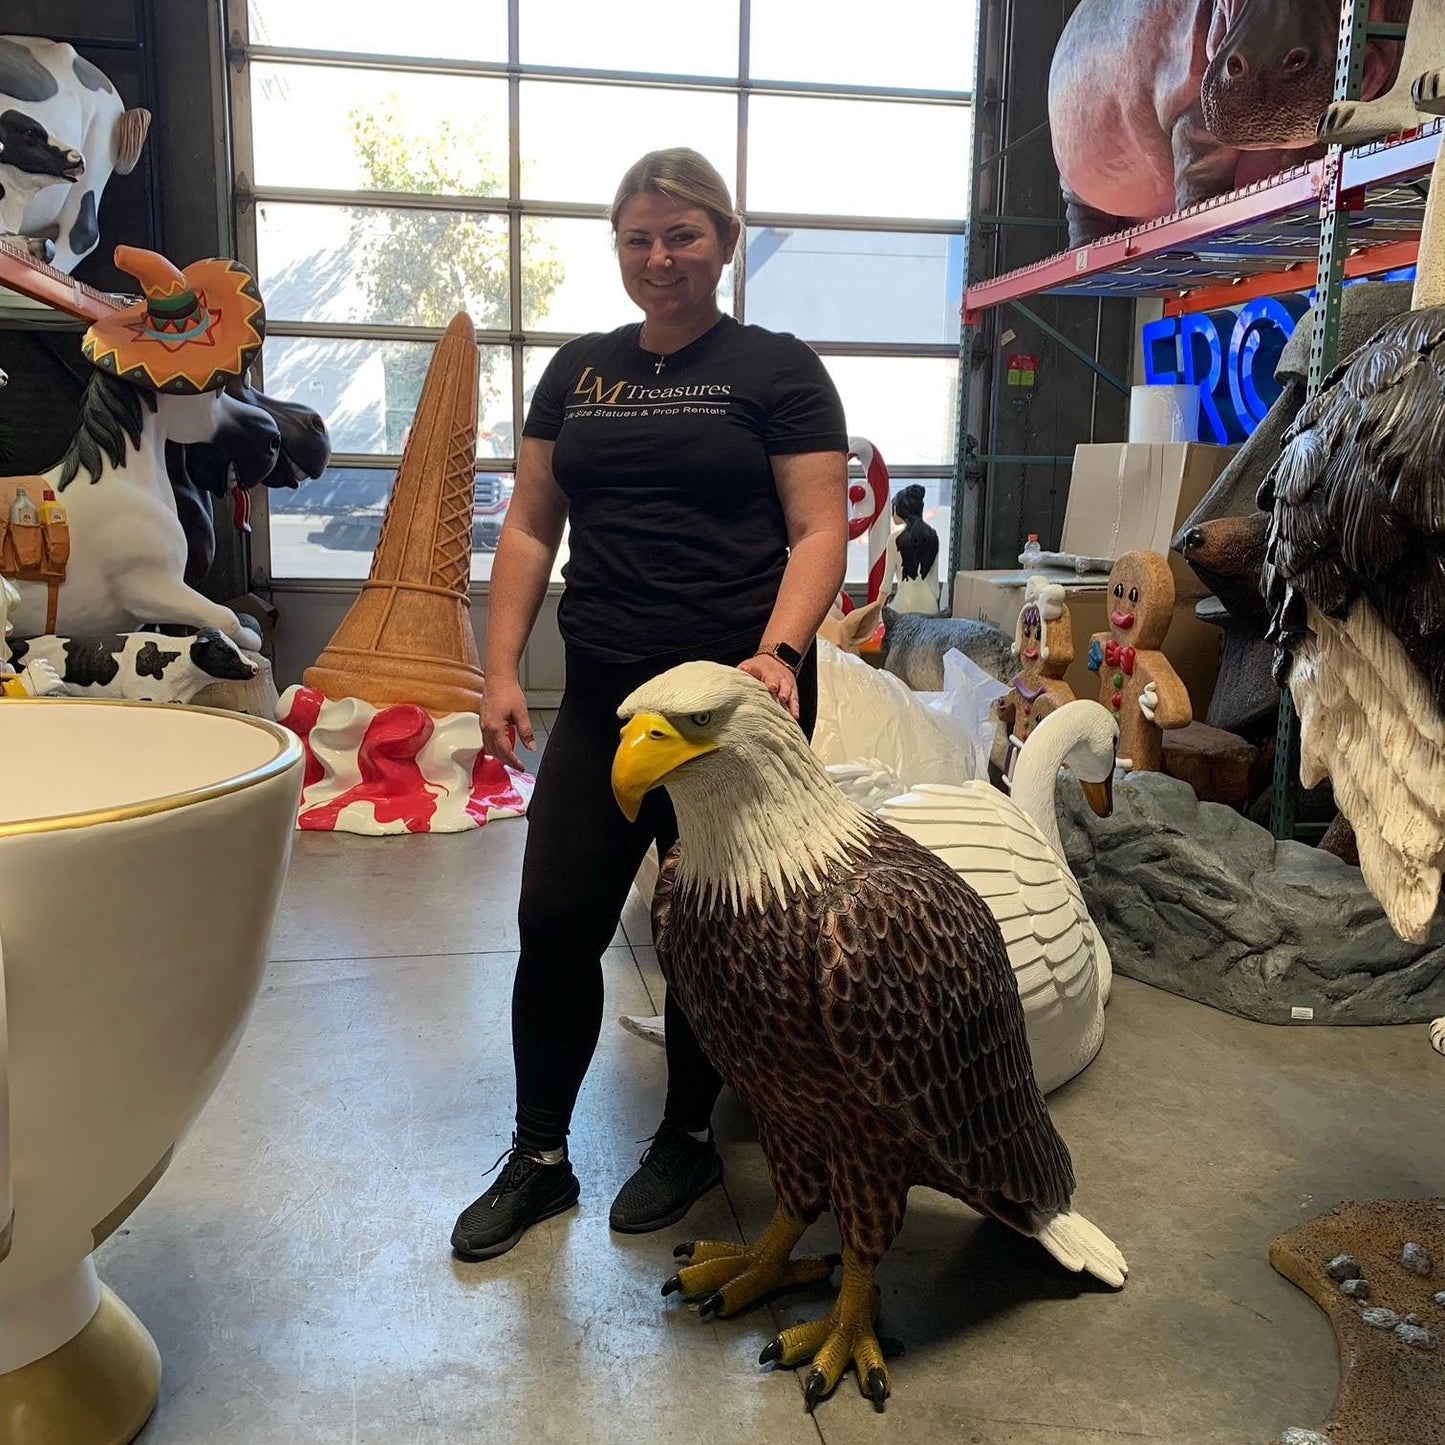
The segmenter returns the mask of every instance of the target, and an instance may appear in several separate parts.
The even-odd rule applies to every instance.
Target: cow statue
[[[62,182],[73,183],[79,180],[86,168],[81,152],[55,140],[41,124],[23,110],[7,109],[0,113],[0,235],[18,236],[22,233],[25,212],[32,200],[43,191]],[[37,238],[37,248],[43,248],[42,260],[54,254],[53,243]]]
[[[99,242],[98,210],[103,190],[112,173],[128,174],[137,163],[150,123],[149,111],[126,108],[109,79],[68,43],[27,36],[0,36],[0,183],[9,195],[12,190],[25,199],[18,222],[11,219],[15,206],[0,210],[0,229],[53,242],[52,266],[68,274]]]
[[[12,643],[13,660],[42,677],[57,676],[58,686],[50,690],[67,696],[185,704],[214,681],[249,681],[255,678],[261,664],[216,628],[204,628],[194,633],[173,637],[145,630],[83,641],[52,634]]]
[[[1340,16],[1340,0],[1081,0],[1065,27],[1053,56],[1049,88],[1050,125],[1073,247],[1238,188],[1311,158],[1321,117],[1332,102]],[[1398,70],[1400,47],[1378,38],[1367,42],[1361,98],[1368,101],[1389,90]],[[1370,21],[1400,23],[1409,17],[1411,0],[1370,0]]]

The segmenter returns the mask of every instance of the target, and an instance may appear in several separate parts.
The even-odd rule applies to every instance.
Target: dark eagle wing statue
[[[1317,397],[1305,406],[1284,438],[1280,457],[1262,484],[1258,504],[1273,514],[1263,581],[1272,616],[1269,637],[1280,649],[1280,681],[1287,672],[1291,651],[1309,631],[1307,611],[1310,604],[1331,619],[1344,620],[1361,596],[1371,603],[1424,677],[1438,705],[1445,705],[1445,309],[1429,308],[1393,320],[1332,374]]]
[[[1302,721],[1301,777],[1307,787],[1330,777],[1339,807],[1355,828],[1365,880],[1402,938],[1425,939],[1436,909],[1445,847],[1445,449],[1445,308],[1428,308],[1394,319],[1337,369],[1287,432],[1279,459],[1260,488],[1259,505],[1272,513],[1263,579],[1278,680],[1289,685]]]
[[[819,1003],[828,1037],[859,1091],[876,1107],[900,1115],[926,1143],[939,1164],[969,1190],[1047,1209],[1067,1210],[1074,1186],[1071,1162],[1037,1088],[1026,1041],[1022,1006],[998,926],[980,898],[942,860],[890,827],[881,827],[864,866],[827,884],[811,905],[819,931]]]

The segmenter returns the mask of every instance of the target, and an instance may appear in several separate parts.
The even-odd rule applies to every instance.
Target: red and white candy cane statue
[[[849,458],[856,458],[865,470],[864,482],[851,481],[848,492],[850,511],[848,535],[850,543],[867,534],[869,565],[866,601],[877,599],[881,588],[885,566],[885,553],[891,525],[889,476],[883,459],[873,444],[863,437],[849,436]]]

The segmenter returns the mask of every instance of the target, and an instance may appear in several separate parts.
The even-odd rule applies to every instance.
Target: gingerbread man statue
[[[1017,619],[1013,652],[1020,665],[1007,693],[996,704],[997,715],[1003,724],[1008,746],[1004,773],[1011,775],[1016,753],[1042,718],[1075,698],[1073,691],[1062,679],[1074,659],[1072,625],[1063,586],[1036,575],[1025,585],[1024,600]]]
[[[1162,730],[1184,727],[1192,721],[1192,709],[1186,687],[1160,649],[1172,621],[1175,593],[1173,577],[1168,560],[1157,552],[1133,551],[1118,557],[1109,577],[1107,601],[1110,631],[1092,637],[1087,667],[1101,675],[1100,701],[1115,714],[1120,728],[1119,755],[1135,771],[1162,770]]]

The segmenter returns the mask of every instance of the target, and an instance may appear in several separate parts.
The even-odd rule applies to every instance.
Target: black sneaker
[[[652,1139],[636,1170],[619,1192],[610,1210],[610,1228],[623,1233],[646,1233],[676,1224],[699,1198],[722,1181],[722,1164],[710,1131],[706,1140],[700,1142],[687,1132],[664,1124]]]
[[[495,1183],[460,1214],[451,1236],[451,1245],[456,1256],[471,1263],[486,1260],[510,1251],[529,1227],[570,1208],[577,1203],[581,1188],[567,1158],[556,1164],[547,1164],[517,1146],[514,1135],[512,1148],[501,1157],[505,1162]]]

